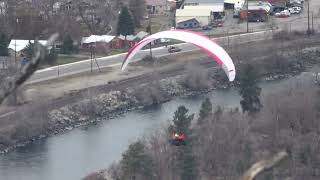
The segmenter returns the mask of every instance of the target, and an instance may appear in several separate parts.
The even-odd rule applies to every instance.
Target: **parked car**
[[[212,30],[213,27],[210,25],[206,25],[202,27],[202,30]]]
[[[218,22],[214,22],[212,25],[213,28],[222,27],[223,27],[223,22],[221,21],[216,21]]]
[[[300,14],[301,10],[302,9],[298,7],[295,7],[287,9],[289,10],[290,14]]]
[[[168,48],[168,52],[171,53],[178,52],[182,50],[182,49],[176,46],[171,46]]]
[[[291,13],[290,14],[289,10],[284,10],[279,13],[274,14],[276,15],[276,17],[284,18],[289,17],[290,17]]]
[[[303,9],[300,7],[293,7],[294,10],[301,11]]]

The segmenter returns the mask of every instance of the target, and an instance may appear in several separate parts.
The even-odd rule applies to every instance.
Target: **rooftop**
[[[167,3],[167,1],[165,0],[145,0],[147,6],[148,5],[158,5],[156,6],[161,5],[166,5]]]
[[[9,49],[16,50],[16,52],[18,52],[24,49],[28,46],[29,42],[30,41],[32,43],[34,43],[34,40],[19,40],[12,39],[10,42],[9,46],[8,47]],[[45,40],[39,40],[39,43],[43,45],[44,45],[48,42]]]
[[[223,3],[224,3],[224,0],[186,0],[185,3],[185,4],[188,3],[198,3],[201,4],[199,3],[208,4]]]
[[[189,10],[204,9],[208,9],[212,11],[213,12],[223,12],[224,10],[224,4],[207,4],[209,5],[205,5],[189,6],[184,6],[184,9]]]
[[[209,9],[177,9],[176,12],[176,16],[181,17],[199,16],[197,17],[201,16],[210,16],[211,12],[211,10]]]

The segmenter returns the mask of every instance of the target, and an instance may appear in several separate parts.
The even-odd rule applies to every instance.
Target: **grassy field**
[[[87,59],[90,59],[90,56],[82,56],[66,55],[60,55],[58,56],[57,65],[59,65],[66,64],[74,62],[76,62]]]
[[[154,33],[161,31],[161,27],[163,24],[167,24],[168,20],[169,20],[167,16],[154,16],[152,17],[148,17],[152,19],[149,19],[145,20],[142,22],[142,26],[141,28],[137,28],[135,32],[146,31],[147,26],[148,28],[149,23],[151,23],[151,32]]]
[[[128,52],[126,51],[128,50],[120,49],[114,49],[107,55],[109,56],[119,54]]]

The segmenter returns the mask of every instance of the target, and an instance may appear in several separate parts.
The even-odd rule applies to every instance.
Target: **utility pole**
[[[312,0],[308,0],[308,31],[307,32],[309,36],[310,34],[310,11],[309,13],[310,9],[310,1]]]
[[[152,34],[151,27],[151,16],[149,16],[149,30],[150,36]],[[152,43],[150,42],[149,46],[150,50],[150,55],[152,59],[152,48],[151,50],[152,46]]]
[[[91,74],[93,71],[93,61],[92,63],[93,59],[93,43],[90,43],[90,64]]]
[[[246,6],[247,10],[246,16],[247,20],[247,34],[249,31],[249,26],[248,17],[249,11],[248,6],[249,8],[248,1],[250,0],[247,0]]]
[[[314,23],[313,19],[314,21],[313,10],[311,13],[312,16],[311,21],[312,27],[311,25],[312,29],[311,27],[312,30],[312,33],[314,33]]]
[[[17,54],[16,49],[17,43],[16,45],[17,41],[16,43],[17,35],[17,30],[18,22],[18,18],[16,18],[15,29],[15,37],[14,35],[15,41],[15,66],[17,66]]]

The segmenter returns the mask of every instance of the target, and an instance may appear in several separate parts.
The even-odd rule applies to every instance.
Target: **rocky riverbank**
[[[48,122],[41,132],[31,137],[24,136],[22,138],[10,143],[4,143],[0,142],[0,153],[5,153],[15,148],[25,145],[54,134],[57,134],[80,127],[84,127],[91,123],[95,123],[104,119],[112,118],[123,113],[155,104],[166,102],[176,97],[191,96],[208,92],[217,89],[228,88],[232,86],[239,86],[238,80],[232,83],[227,82],[224,74],[220,69],[210,70],[198,68],[195,73],[191,70],[186,74],[169,77],[144,84],[138,84],[132,87],[128,87],[122,90],[112,90],[108,92],[97,94],[94,92],[89,92],[87,96],[81,100],[75,103],[65,105],[62,107],[48,111]],[[320,50],[309,50],[303,53],[278,57],[281,61],[276,60],[273,62],[267,59],[276,57],[268,57],[264,63],[258,63],[252,64],[259,69],[260,76],[263,81],[272,81],[287,78],[298,74],[302,72],[311,65],[320,63]],[[241,75],[241,65],[238,63],[238,71]]]

